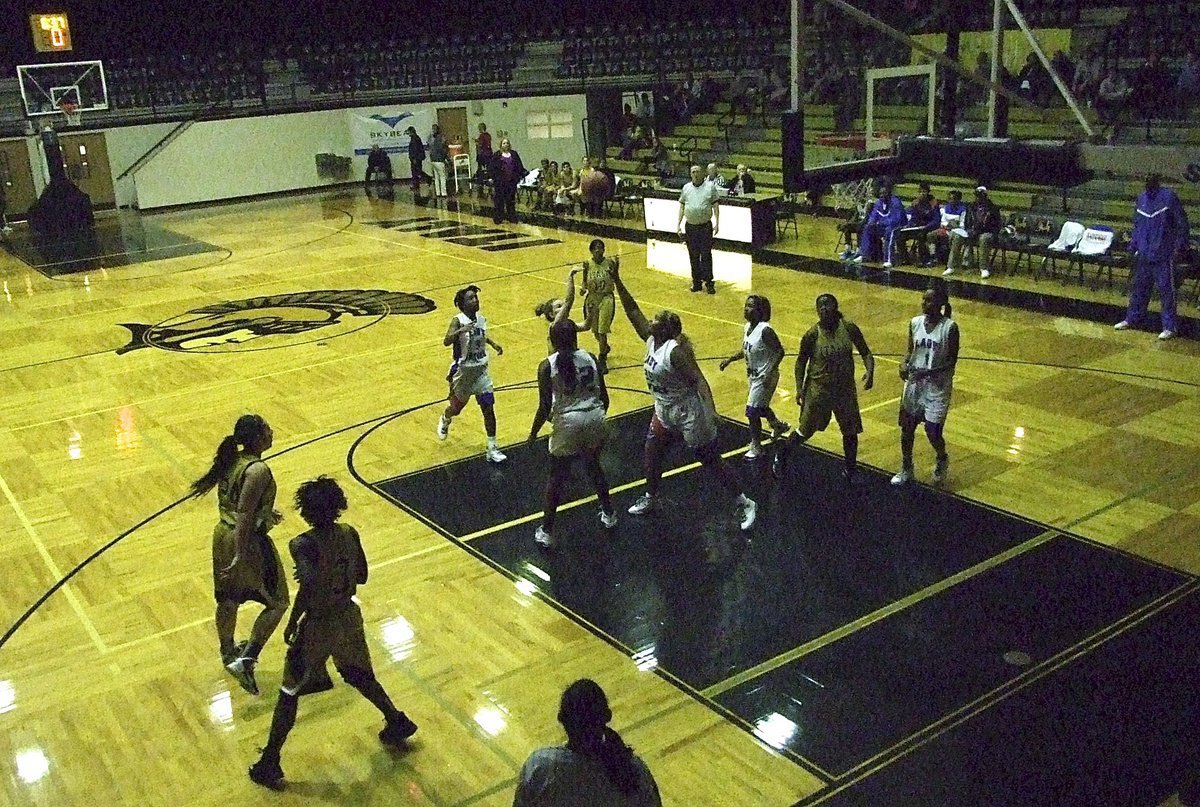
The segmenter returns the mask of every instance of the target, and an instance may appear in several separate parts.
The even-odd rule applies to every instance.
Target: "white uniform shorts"
[[[681,435],[688,448],[695,450],[703,447],[714,441],[717,436],[716,412],[712,412],[697,398],[693,401],[670,404],[655,403],[655,412],[650,425],[651,436],[667,436],[670,432]]]
[[[453,367],[449,377],[450,389],[450,396],[461,406],[466,404],[472,396],[476,396],[482,404],[489,404],[494,400],[493,385],[487,365],[479,366],[457,366]]]
[[[952,395],[952,386],[932,383],[927,379],[910,380],[905,383],[901,403],[902,411],[912,417],[921,417],[928,423],[945,423]]]
[[[781,375],[777,369],[763,378],[748,377],[749,383],[749,390],[746,407],[747,417],[755,414],[762,415],[770,408],[771,400],[776,390]]]
[[[604,409],[592,409],[579,412],[568,412],[552,419],[552,431],[549,441],[549,453],[557,457],[569,457],[598,450],[603,446],[607,436]]]

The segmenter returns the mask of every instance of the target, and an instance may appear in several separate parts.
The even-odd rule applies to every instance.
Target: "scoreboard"
[[[30,24],[35,50],[40,53],[49,52],[64,52],[72,50],[72,45],[67,15],[64,11],[57,13],[30,14]]]

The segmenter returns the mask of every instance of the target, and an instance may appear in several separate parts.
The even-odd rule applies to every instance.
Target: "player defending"
[[[600,239],[593,239],[588,247],[592,257],[582,264],[582,283],[585,321],[591,322],[591,329],[597,340],[599,350],[598,361],[599,370],[603,375],[608,372],[607,357],[610,352],[608,337],[615,314],[615,302],[613,276],[619,269],[619,257],[605,258],[605,243]]]
[[[549,548],[554,545],[553,531],[557,510],[572,462],[577,457],[583,458],[586,471],[595,488],[601,507],[600,519],[605,528],[612,528],[618,522],[610,499],[608,483],[598,458],[606,438],[605,419],[610,400],[595,356],[577,348],[577,326],[570,320],[554,323],[549,334],[556,352],[540,363],[538,371],[539,404],[528,439],[533,442],[549,416],[553,427],[549,443],[551,470],[546,489],[543,521],[534,534],[537,545]]]
[[[483,416],[487,439],[486,460],[497,464],[508,459],[500,450],[496,440],[496,425],[493,384],[488,369],[488,357],[486,348],[489,344],[499,355],[503,355],[503,348],[487,336],[487,321],[479,311],[479,287],[472,285],[456,291],[454,302],[460,311],[450,322],[443,344],[453,347],[453,361],[448,376],[450,389],[447,406],[436,425],[439,440],[447,439],[452,418],[460,413],[472,396],[476,398]]]
[[[900,366],[900,377],[905,383],[899,411],[899,425],[901,429],[902,468],[890,481],[895,486],[903,485],[913,479],[913,451],[916,427],[923,421],[925,432],[937,456],[932,475],[933,483],[943,483],[948,473],[949,461],[943,432],[952,393],[953,378],[959,351],[959,328],[952,319],[946,284],[939,279],[922,297],[922,315],[913,318],[909,325],[907,354]]]
[[[857,465],[858,436],[863,430],[855,384],[853,350],[857,349],[865,365],[864,390],[873,388],[874,359],[860,329],[841,314],[835,296],[826,292],[816,298],[818,321],[802,338],[795,367],[795,380],[800,410],[799,423],[791,438],[791,442],[808,440],[815,432],[826,429],[832,416],[836,417],[842,436],[845,462],[844,477],[848,482],[854,481]],[[776,454],[774,471],[778,477],[785,469],[787,449]]]
[[[663,456],[674,439],[680,436],[702,464],[714,474],[725,488],[737,496],[738,520],[742,530],[750,530],[756,519],[757,503],[745,495],[737,473],[724,462],[717,447],[717,413],[710,386],[698,366],[690,341],[683,333],[680,318],[674,312],[660,311],[649,322],[621,279],[618,271],[614,270],[613,279],[627,317],[638,335],[646,343],[645,376],[655,405],[645,444],[644,456],[647,491],[628,511],[636,516],[649,513],[657,507]]]
[[[374,674],[366,641],[361,611],[354,599],[357,585],[365,584],[368,578],[367,562],[356,529],[337,520],[347,507],[346,496],[334,480],[323,476],[300,485],[294,502],[310,529],[291,541],[289,548],[294,561],[299,591],[283,636],[288,646],[280,694],[274,710],[269,737],[258,761],[248,769],[251,780],[268,788],[282,789],[284,775],[280,763],[280,752],[296,720],[299,696],[320,689],[326,662],[331,656],[341,677],[381,711],[387,723],[378,736],[382,742],[397,746],[416,733],[417,725],[396,708]]]
[[[779,439],[789,431],[789,425],[778,418],[769,405],[779,381],[779,367],[785,353],[778,336],[770,325],[771,307],[769,299],[761,295],[749,295],[745,303],[744,314],[746,321],[742,349],[722,361],[719,366],[722,372],[732,363],[743,359],[747,361],[749,392],[745,411],[751,431],[751,442],[744,458],[749,461],[756,459],[761,455],[760,435],[762,418],[766,418],[772,427],[774,439]]]

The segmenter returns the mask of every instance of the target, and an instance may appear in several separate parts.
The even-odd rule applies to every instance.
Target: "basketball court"
[[[286,519],[272,534],[281,544],[303,529],[289,501],[298,483],[325,472],[343,483],[372,568],[360,597],[381,682],[421,727],[406,754],[392,755],[375,741],[376,715],[347,687],[306,699],[284,755],[288,803],[510,804],[519,764],[533,748],[562,741],[554,710],[564,685],[588,675],[608,690],[617,728],[653,769],[668,805],[1143,803],[1177,788],[1195,719],[1200,507],[1196,435],[1200,355],[1191,339],[1160,343],[1143,333],[976,300],[953,300],[964,341],[947,435],[953,466],[943,489],[928,486],[932,455],[918,438],[916,485],[897,491],[887,483],[899,460],[896,420],[906,322],[920,310],[918,291],[761,264],[745,253],[717,253],[717,295],[688,295],[682,244],[608,238],[643,309],[679,311],[724,416],[720,445],[761,505],[759,525],[743,535],[723,494],[685,452],[672,453],[662,513],[644,520],[623,513],[645,487],[639,456],[650,404],[634,332],[618,313],[610,372],[612,438],[603,456],[622,520],[606,535],[582,478],[561,515],[558,550],[541,551],[532,543],[547,465],[544,439],[526,445],[547,332],[533,305],[558,293],[591,237],[540,219],[495,227],[484,212],[382,200],[353,188],[147,215],[100,214],[97,225],[110,258],[57,271],[17,243],[0,258],[6,312],[0,366],[6,380],[0,550],[8,565],[0,707],[9,804],[219,803],[265,797],[244,775],[266,735],[284,651],[277,636],[262,653],[259,699],[245,694],[219,666],[213,625],[209,547],[215,504],[181,498],[239,414],[258,411],[276,430],[270,462]],[[751,289],[773,299],[775,327],[792,355],[822,292],[834,292],[879,357],[875,389],[863,393],[862,481],[842,484],[837,431],[818,434],[777,481],[764,463],[745,463],[744,374],[716,366],[740,345],[742,301]],[[441,345],[455,290],[474,282],[503,355],[491,357],[504,465],[487,465],[478,409],[467,408],[443,444],[435,437],[449,351]],[[795,421],[789,357],[776,407]]]

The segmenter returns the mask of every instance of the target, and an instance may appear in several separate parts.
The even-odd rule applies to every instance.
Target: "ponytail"
[[[534,310],[535,315],[543,318],[552,323],[555,317],[553,309],[554,303],[558,301],[555,297],[537,304]]]
[[[606,726],[603,731],[603,740],[599,747],[597,756],[610,782],[625,796],[633,796],[639,791],[641,784],[640,770],[632,750],[616,731]]]
[[[558,374],[562,377],[565,389],[572,392],[577,386],[577,374],[573,356],[578,347],[576,324],[572,320],[568,319],[553,324],[550,330],[550,341],[556,351],[555,368]]]
[[[237,460],[239,446],[248,446],[264,433],[266,422],[260,415],[247,414],[240,417],[235,424],[233,433],[222,440],[217,449],[210,469],[190,486],[189,497],[199,497],[209,492],[226,476]]]
[[[200,478],[193,482],[190,488],[190,497],[200,497],[211,491],[228,472],[236,461],[238,453],[238,440],[231,434],[222,440],[217,449],[210,469]]]

